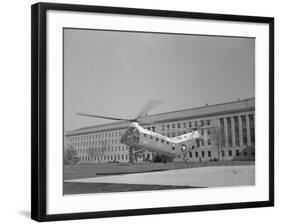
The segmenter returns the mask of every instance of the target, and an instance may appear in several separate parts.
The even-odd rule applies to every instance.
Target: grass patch
[[[195,188],[197,187],[187,186],[180,186],[158,185],[152,185],[130,184],[126,184],[104,183],[90,183],[68,182],[64,182],[63,188],[64,192],[65,195],[74,194],[79,194],[100,193],[118,192],[139,191],[144,191],[159,190],[178,189],[182,189]]]

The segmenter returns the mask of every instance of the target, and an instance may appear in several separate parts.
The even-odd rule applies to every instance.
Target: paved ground
[[[147,163],[141,164],[119,163],[111,163],[89,164],[64,165],[64,180],[87,178],[108,175],[117,175],[133,173],[137,173],[152,172],[169,170],[182,169],[186,169],[187,167],[184,162],[173,162],[165,164],[161,163]],[[214,166],[236,166],[253,165],[256,163],[253,161],[216,161],[218,162],[211,161],[213,162],[188,162],[188,168],[205,167]]]
[[[256,184],[255,183],[255,165],[240,165],[238,166],[213,166],[194,168],[190,168],[170,170],[142,173],[126,174],[105,176],[67,180],[64,182],[79,183],[104,183],[146,185],[182,186],[203,187],[231,186],[252,185]]]

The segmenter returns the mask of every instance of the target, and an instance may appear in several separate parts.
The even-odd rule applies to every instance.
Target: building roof
[[[221,115],[231,113],[254,110],[255,106],[255,98],[250,98],[248,99],[240,100],[229,102],[193,108],[175,111],[161,113],[148,115],[142,118],[142,124],[145,125],[158,123],[173,122],[173,121],[197,119],[204,117],[209,117]],[[119,122],[115,122],[104,124],[84,127],[66,132],[66,136],[78,135],[91,133],[104,131],[115,130],[127,129],[130,123],[124,121]]]

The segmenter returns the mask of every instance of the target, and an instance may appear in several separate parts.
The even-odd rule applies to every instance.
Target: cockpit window
[[[131,145],[133,146],[139,143],[140,135],[139,131],[138,129],[134,127],[130,127],[125,133],[122,137],[120,141],[122,144]]]

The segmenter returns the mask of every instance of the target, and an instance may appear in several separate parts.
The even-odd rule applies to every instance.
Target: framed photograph
[[[274,19],[267,17],[216,14],[145,9],[42,3],[32,5],[32,213],[32,220],[45,221],[139,215],[257,207],[274,206]]]

